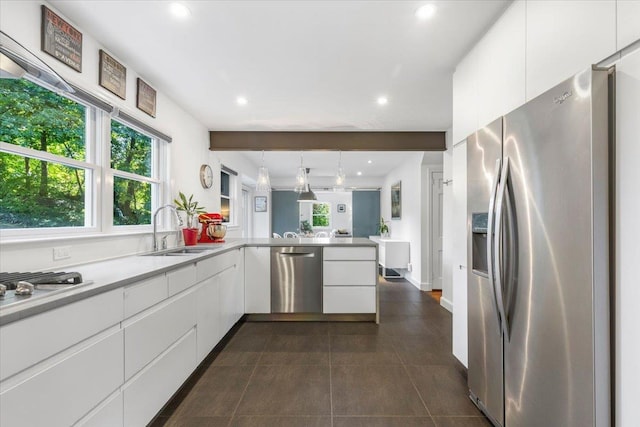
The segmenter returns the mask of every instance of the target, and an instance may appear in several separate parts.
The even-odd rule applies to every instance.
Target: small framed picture
[[[136,104],[137,108],[146,113],[150,116],[156,118],[156,90],[139,78],[137,80],[137,93]]]
[[[346,204],[337,204],[337,212],[340,213],[345,213],[346,211]]]
[[[267,197],[265,196],[255,196],[254,199],[254,211],[257,212],[267,212]]]
[[[126,68],[120,63],[102,49],[99,49],[99,84],[103,87],[122,99],[126,99]]]

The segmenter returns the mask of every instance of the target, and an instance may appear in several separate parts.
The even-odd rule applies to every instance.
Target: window
[[[151,223],[152,204],[153,196],[157,191],[160,183],[154,175],[158,168],[154,164],[154,154],[157,141],[151,137],[144,134],[118,121],[112,120],[111,125],[111,147],[110,151],[111,171],[113,175],[113,225],[139,225]]]
[[[88,132],[90,108],[70,99],[66,98],[27,80],[0,79],[0,167],[0,229],[16,229],[54,227],[83,227],[92,225],[91,206],[91,185],[96,165],[89,162],[86,136]]]
[[[313,203],[312,212],[312,227],[330,227],[331,221],[330,215],[331,209],[331,205],[328,203]]]
[[[3,237],[52,233],[110,231],[112,226],[150,225],[152,209],[162,201],[163,182],[166,151],[160,139],[150,136],[154,131],[142,132],[148,127],[144,124],[132,125],[137,121],[123,114],[115,121],[107,112],[109,106],[93,102],[93,97],[81,91],[69,96],[56,93],[32,81],[23,79],[0,79],[0,227]],[[102,205],[104,212],[97,210]]]
[[[232,177],[228,172],[223,170],[221,173],[220,185],[221,203],[221,214],[223,218],[223,223],[230,223],[232,204],[232,193],[231,189]]]

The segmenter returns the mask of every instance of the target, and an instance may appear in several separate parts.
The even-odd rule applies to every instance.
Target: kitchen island
[[[292,239],[229,239],[226,243],[203,245],[125,257],[73,267],[88,282],[65,289],[0,307],[0,419],[0,425],[146,425],[229,331],[248,314],[255,316],[270,316],[270,259],[272,247],[314,246],[322,249],[322,279],[323,311],[317,316],[368,316],[370,320],[377,320],[377,251],[375,243],[367,239],[349,238],[296,238]]]

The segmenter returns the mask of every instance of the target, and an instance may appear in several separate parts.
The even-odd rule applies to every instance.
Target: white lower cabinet
[[[271,247],[246,247],[244,254],[245,269],[244,273],[245,285],[244,312],[254,314],[262,314],[271,312],[270,259],[271,255]]]
[[[108,427],[121,426],[123,417],[123,397],[121,392],[119,389],[117,392],[110,396],[75,425],[78,427]]]
[[[196,333],[194,327],[169,348],[155,359],[140,372],[124,385],[123,390],[124,412],[124,426],[137,427],[147,425],[156,414],[188,377],[197,366],[196,355]]]
[[[323,314],[372,314],[377,312],[376,292],[377,280],[376,247],[336,247],[334,248],[325,248],[323,252]]]
[[[125,340],[125,379],[128,379],[180,338],[187,331],[193,328],[196,324],[196,292],[188,291],[155,306],[123,323]]]
[[[323,312],[329,314],[376,313],[376,288],[368,286],[325,286],[323,289]]]
[[[115,328],[93,337],[65,351],[68,355],[61,355],[45,364],[41,371],[37,371],[38,366],[32,367],[35,372],[29,372],[28,379],[11,384],[4,382],[0,394],[0,426],[67,426],[72,425],[119,388],[123,382],[123,332]]]
[[[222,338],[222,329],[220,315],[219,277],[215,276],[207,279],[200,284],[197,293],[197,357],[198,363],[202,361]]]

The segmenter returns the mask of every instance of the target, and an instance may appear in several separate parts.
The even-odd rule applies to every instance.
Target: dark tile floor
[[[166,406],[156,419],[152,426],[334,427],[489,426],[488,422],[467,397],[466,371],[451,353],[451,315],[426,293],[421,292],[404,280],[382,281],[380,288],[380,324],[336,322],[250,322],[237,325]]]

